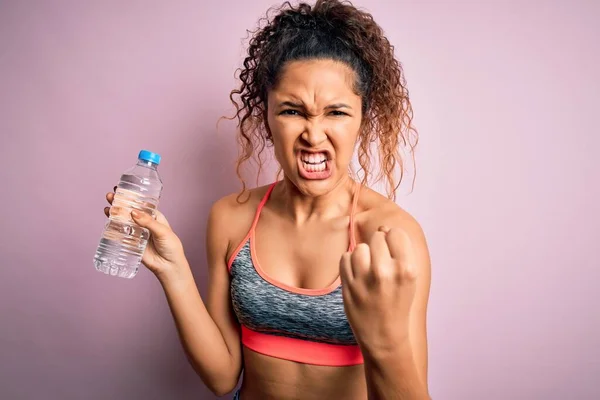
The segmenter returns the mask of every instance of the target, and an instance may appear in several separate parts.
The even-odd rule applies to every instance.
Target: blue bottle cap
[[[138,156],[138,159],[145,161],[155,163],[153,164],[159,165],[161,160],[161,156],[159,154],[155,153],[145,150],[141,150]]]

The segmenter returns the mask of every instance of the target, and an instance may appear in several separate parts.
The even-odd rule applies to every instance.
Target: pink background
[[[206,288],[204,234],[207,210],[215,199],[239,188],[232,168],[236,153],[232,123],[215,128],[218,117],[231,111],[227,96],[234,84],[233,74],[243,55],[241,39],[274,0],[252,0],[151,2],[95,1],[3,1],[0,5],[0,109],[2,212],[0,235],[0,399],[213,399],[184,358],[161,287],[145,269],[133,281],[108,277],[93,270],[92,259],[104,222],[104,196],[143,147],[162,153],[165,188],[161,208],[183,240],[203,294]],[[397,201],[416,216],[428,235],[434,267],[429,319],[431,395],[446,400],[483,399],[600,399],[600,315],[596,285],[600,278],[598,256],[598,167],[592,160],[600,145],[598,127],[600,3],[591,1],[496,2],[362,1],[357,3],[371,11],[385,29],[405,67],[421,137],[415,192],[404,188]]]

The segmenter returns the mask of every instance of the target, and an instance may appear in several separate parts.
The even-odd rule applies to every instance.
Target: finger
[[[345,252],[342,256],[340,260],[340,277],[342,282],[348,282],[352,281],[354,277],[353,275],[351,259],[351,252]]]
[[[166,237],[170,233],[170,229],[167,225],[163,224],[152,218],[152,216],[147,213],[138,210],[134,210],[130,213],[133,219],[139,226],[146,228],[158,239]]]
[[[108,203],[112,205],[114,198],[114,193],[113,193],[110,192],[106,194],[106,199],[108,202]]]
[[[369,244],[370,249],[371,265],[371,271],[374,275],[379,276],[382,271],[381,269],[386,267],[390,265],[391,257],[386,238],[386,233],[382,231],[376,231],[372,236],[371,240]]]
[[[351,256],[351,265],[353,277],[356,279],[357,278],[363,277],[368,274],[370,267],[370,263],[371,263],[369,247],[366,243],[359,243],[355,248]]]
[[[110,208],[109,207],[105,207],[104,209],[104,213],[108,218],[110,210]]]
[[[388,246],[391,257],[396,260],[401,261],[409,261],[409,254],[412,250],[412,244],[409,236],[404,230],[395,228],[396,229],[391,229],[385,238]]]

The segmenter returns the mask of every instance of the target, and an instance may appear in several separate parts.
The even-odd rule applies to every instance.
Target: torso
[[[266,202],[255,230],[255,257],[260,263],[260,268],[272,279],[290,287],[316,290],[331,287],[339,279],[339,261],[342,254],[348,250],[351,239],[349,235],[350,212],[325,221],[308,221],[300,226],[285,218],[276,200]],[[263,399],[307,399],[340,398],[351,400],[363,400],[367,398],[363,364],[335,367],[300,363],[267,356],[243,347],[244,377],[241,392],[242,400]],[[375,217],[387,208],[399,209],[395,204],[370,189],[363,187],[360,191],[354,217],[354,233],[356,243],[364,242],[377,227]],[[242,220],[231,239],[227,259],[234,255],[237,245],[243,241],[253,220],[256,209],[269,187],[262,187],[253,190],[249,201],[244,204]]]
[[[241,392],[241,400],[277,400],[286,399],[309,400],[336,399],[363,400],[367,399],[364,371],[362,365],[346,367],[328,367],[297,363],[267,356],[254,352],[245,347],[243,349],[244,363],[244,377]]]

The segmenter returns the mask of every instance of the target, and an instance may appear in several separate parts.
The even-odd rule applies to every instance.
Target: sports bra
[[[261,268],[256,256],[256,239],[255,230],[262,210],[277,183],[270,186],[258,207],[252,224],[248,233],[231,256],[228,265],[230,277],[230,290],[233,308],[238,321],[241,326],[241,341],[244,346],[256,352],[273,357],[302,363],[329,366],[349,366],[363,363],[363,357],[348,321],[344,309],[340,276],[328,287],[321,289],[307,289],[290,286],[273,279]],[[354,234],[354,217],[360,188],[360,184],[356,181],[350,217],[349,232],[349,252],[356,246]]]

